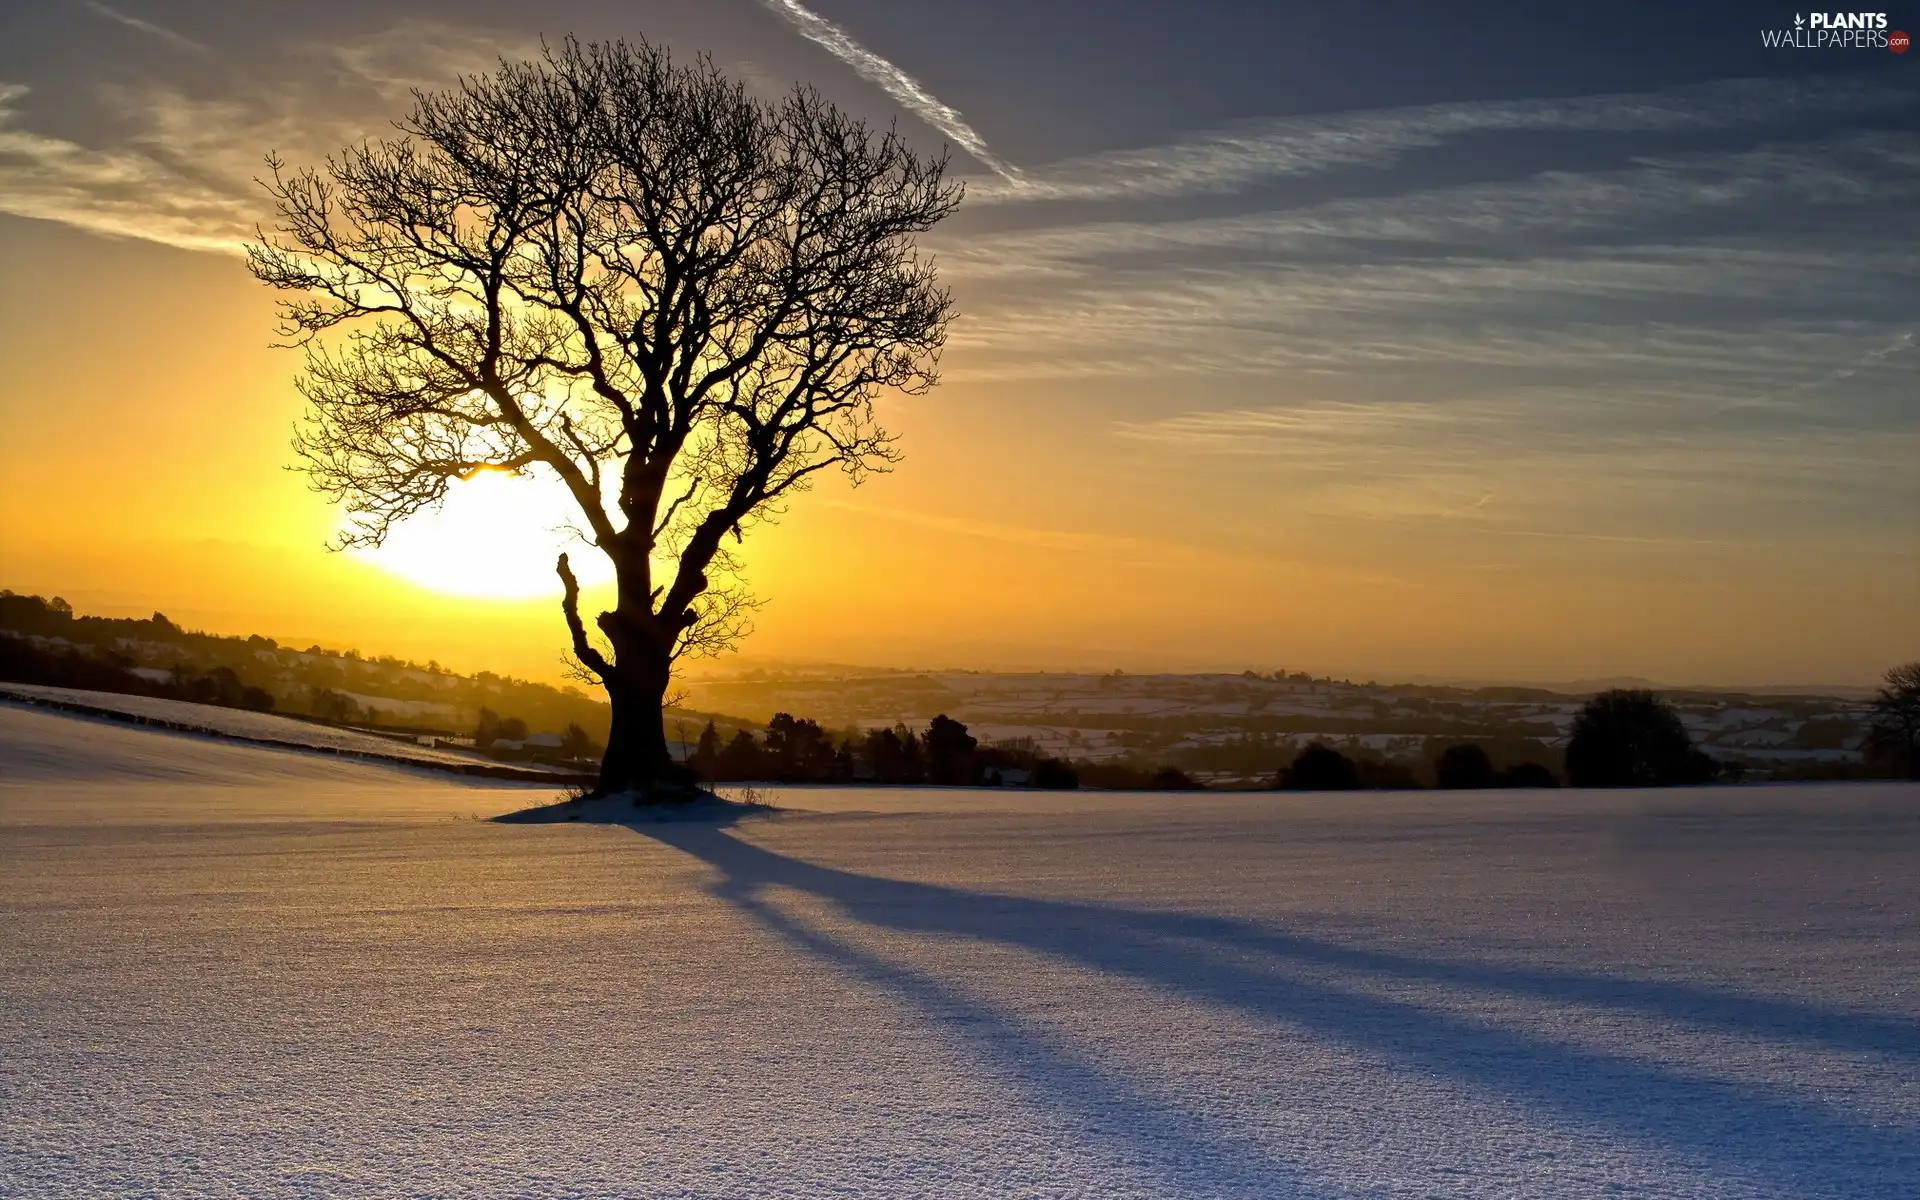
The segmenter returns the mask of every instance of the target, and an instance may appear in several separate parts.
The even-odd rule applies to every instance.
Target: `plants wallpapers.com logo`
[[[1890,28],[1889,15],[1883,12],[1817,13],[1795,13],[1793,26],[1762,30],[1763,45],[1769,48],[1884,50],[1903,55],[1910,47],[1912,41],[1905,31]]]

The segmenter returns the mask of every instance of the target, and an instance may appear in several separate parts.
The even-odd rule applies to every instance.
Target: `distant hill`
[[[158,611],[145,620],[76,615],[65,600],[0,591],[0,680],[164,697],[317,718],[336,723],[462,737],[475,733],[483,710],[524,723],[529,734],[561,734],[576,724],[596,742],[604,741],[609,719],[607,703],[573,687],[556,687],[484,671],[464,676],[430,661],[424,664],[390,656],[368,657],[353,649],[284,646],[265,636],[224,636],[183,629]],[[699,727],[709,714],[674,711],[669,718]]]
[[[691,748],[711,719],[721,745],[742,729],[757,733],[781,712],[818,723],[836,745],[882,728],[921,728],[937,715],[964,722],[985,747],[1060,758],[1084,770],[1174,768],[1205,782],[1228,784],[1267,780],[1303,746],[1321,741],[1363,761],[1398,764],[1424,782],[1437,755],[1452,743],[1479,743],[1502,768],[1525,760],[1555,766],[1569,725],[1586,695],[1614,686],[1648,686],[1647,680],[1615,678],[1552,685],[1353,682],[1299,672],[1176,674],[887,670],[814,664],[796,669],[707,669],[682,681],[684,707],[668,711],[668,738]],[[77,616],[63,600],[0,592],[0,680],[148,695],[309,717],[360,728],[472,738],[488,712],[496,737],[516,741],[580,729],[592,742],[603,742],[609,719],[605,703],[583,691],[481,672],[463,676],[438,665],[311,646],[301,650],[261,636],[219,636],[182,629],[159,612],[144,620]],[[1747,769],[1749,778],[1798,778],[1860,764],[1860,689],[1662,687],[1707,753]],[[575,736],[568,761],[586,759]]]

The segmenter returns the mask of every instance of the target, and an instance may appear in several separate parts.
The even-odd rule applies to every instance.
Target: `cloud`
[[[1821,471],[1835,497],[1856,488],[1884,510],[1897,456],[1914,452],[1900,385],[1911,368],[1910,297],[1920,282],[1920,241],[1898,217],[1920,202],[1920,145],[1908,133],[1799,131],[1797,139],[1668,151],[1580,171],[1569,138],[1553,142],[1553,169],[1429,188],[1394,175],[1395,194],[1347,196],[1226,216],[1087,221],[1076,206],[974,209],[1025,229],[944,233],[931,241],[963,304],[945,366],[953,384],[1090,380],[1089,389],[1157,393],[1156,415],[1109,425],[1117,441],[1141,454],[1174,454],[1314,481],[1313,512],[1512,525],[1521,505],[1581,529],[1579,508],[1601,480],[1656,519],[1659,497],[1700,507],[1768,485],[1813,507]],[[273,62],[233,67],[213,101],[159,83],[95,89],[106,122],[91,146],[30,131],[26,88],[0,84],[0,210],[196,249],[233,250],[265,213],[251,179],[268,148],[306,162],[383,126],[411,86],[436,86],[526,48],[473,29],[418,24],[383,36],[301,49]],[[1235,159],[1212,134],[1143,154],[1160,164],[1129,185],[1115,155],[1033,173],[1041,191],[1085,184],[1104,200],[1222,188],[1273,170],[1323,171],[1341,163],[1384,164],[1416,145],[1461,154],[1449,176],[1486,161],[1466,138],[1505,131],[1708,133],[1825,113],[1847,118],[1895,103],[1878,83],[1827,80],[1762,89],[1744,82],[1641,97],[1596,97],[1528,105],[1460,105],[1267,124],[1282,152],[1250,136]]]
[[[1702,399],[1758,402],[1805,381],[1882,361],[1865,356],[1912,329],[1902,307],[1920,284],[1920,242],[1899,215],[1920,202],[1920,166],[1909,134],[1859,133],[1731,151],[1651,158],[1620,170],[1565,171],[1199,220],[1113,221],[975,235],[940,245],[943,266],[967,303],[947,363],[950,380],[1027,377],[1447,371],[1579,372],[1641,387],[1685,372]]]
[[[1205,461],[1210,473],[1245,472],[1269,481],[1270,499],[1298,517],[1443,524],[1473,534],[1681,547],[1746,544],[1813,532],[1830,539],[1832,513],[1852,513],[1859,545],[1885,547],[1885,535],[1902,536],[1898,513],[1904,466],[1920,448],[1920,431],[1817,428],[1746,429],[1697,421],[1687,407],[1638,406],[1625,415],[1593,389],[1491,389],[1454,402],[1301,400],[1294,404],[1183,413],[1159,419],[1114,422],[1113,435],[1169,472],[1176,457]]]
[[[412,87],[445,85],[461,74],[489,69],[502,54],[522,54],[530,44],[480,30],[409,21],[376,36],[305,46],[259,63],[220,65],[225,85],[217,99],[204,99],[170,83],[105,84],[94,89],[100,146],[34,133],[21,124],[30,89],[0,80],[0,212],[55,221],[107,236],[139,238],[191,250],[234,253],[271,214],[254,180],[268,151],[278,151],[297,162],[312,162],[366,136],[383,133]]]
[[[15,127],[19,103],[29,92],[23,85],[0,83],[0,212],[60,222],[105,235],[141,238],[190,249],[232,252],[251,229],[255,206],[237,187],[195,179],[173,168],[154,154],[128,150],[96,151],[62,139],[41,136]]]
[[[882,520],[934,532],[946,538],[980,539],[1063,557],[1070,556],[1097,560],[1113,566],[1133,566],[1210,573],[1241,570],[1267,572],[1292,569],[1336,572],[1351,582],[1400,585],[1405,581],[1389,574],[1338,567],[1322,562],[1291,561],[1270,554],[1225,549],[1196,541],[1051,528],[1032,524],[1015,524],[820,497],[817,504],[855,514],[867,521]]]
[[[1452,140],[1499,133],[1630,133],[1681,134],[1756,127],[1798,117],[1871,114],[1915,106],[1915,93],[1870,77],[1841,76],[1800,80],[1728,80],[1652,93],[1627,93],[1568,98],[1470,102],[1256,121],[1192,135],[1169,144],[1082,157],[1027,171],[1017,178],[983,182],[968,191],[974,204],[1053,200],[1107,201],[1233,191],[1262,181],[1353,168],[1385,168],[1415,151],[1435,149]]]
[[[1513,254],[1626,230],[1664,230],[1677,218],[1710,214],[1728,223],[1786,208],[1920,203],[1920,158],[1910,134],[1856,133],[1794,142],[1774,142],[1738,151],[1641,158],[1625,168],[1583,171],[1549,170],[1512,179],[1471,183],[1214,218],[1098,221],[997,233],[976,233],[941,245],[943,262],[950,272],[967,279],[1089,276],[1116,262],[1198,261],[1229,254],[1241,263],[1284,257],[1298,262],[1365,256],[1371,261],[1392,261],[1412,253],[1457,252]]]
[[[95,0],[84,0],[85,7],[97,15],[158,38],[179,49],[203,55],[212,53],[210,47],[167,28],[126,13]]]
[[[961,113],[937,99],[918,82],[889,61],[865,48],[837,25],[794,0],[760,0],[768,8],[790,23],[802,36],[815,43],[854,69],[859,76],[878,86],[904,108],[953,140],[956,144],[1012,186],[1020,185],[1021,173],[994,155],[983,138],[966,122]]]

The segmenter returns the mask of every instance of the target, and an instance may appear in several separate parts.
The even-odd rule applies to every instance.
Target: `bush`
[[[1482,747],[1475,743],[1449,745],[1435,762],[1436,785],[1443,789],[1485,789],[1497,786],[1499,780],[1490,757]]]
[[[1204,786],[1178,768],[1167,766],[1159,769],[1151,775],[1148,785],[1149,790],[1168,791],[1202,790]]]
[[[1422,787],[1413,769],[1397,760],[1367,756],[1359,756],[1353,759],[1362,789],[1385,790],[1413,790]]]
[[[1047,758],[1036,764],[1031,779],[1032,786],[1036,788],[1062,790],[1078,789],[1079,785],[1078,775],[1072,767],[1059,759]]]
[[[1559,780],[1551,769],[1539,763],[1528,761],[1513,765],[1500,774],[1499,786],[1534,789],[1559,787]]]
[[[1358,790],[1361,785],[1359,770],[1353,760],[1324,744],[1315,742],[1307,747],[1278,775],[1275,785],[1279,790],[1300,791],[1325,791]]]
[[[1688,785],[1711,782],[1719,774],[1719,765],[1695,747],[1676,710],[1649,691],[1616,689],[1595,695],[1576,716],[1566,753],[1568,781],[1575,787],[1638,787]]]

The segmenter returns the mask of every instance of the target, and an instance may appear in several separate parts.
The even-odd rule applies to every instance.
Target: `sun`
[[[559,552],[569,552],[575,574],[587,585],[612,579],[611,564],[576,532],[581,519],[558,481],[540,475],[487,471],[453,484],[440,508],[425,510],[394,526],[382,546],[355,552],[384,570],[420,586],[451,595],[506,599],[557,595],[560,589],[554,563]]]

